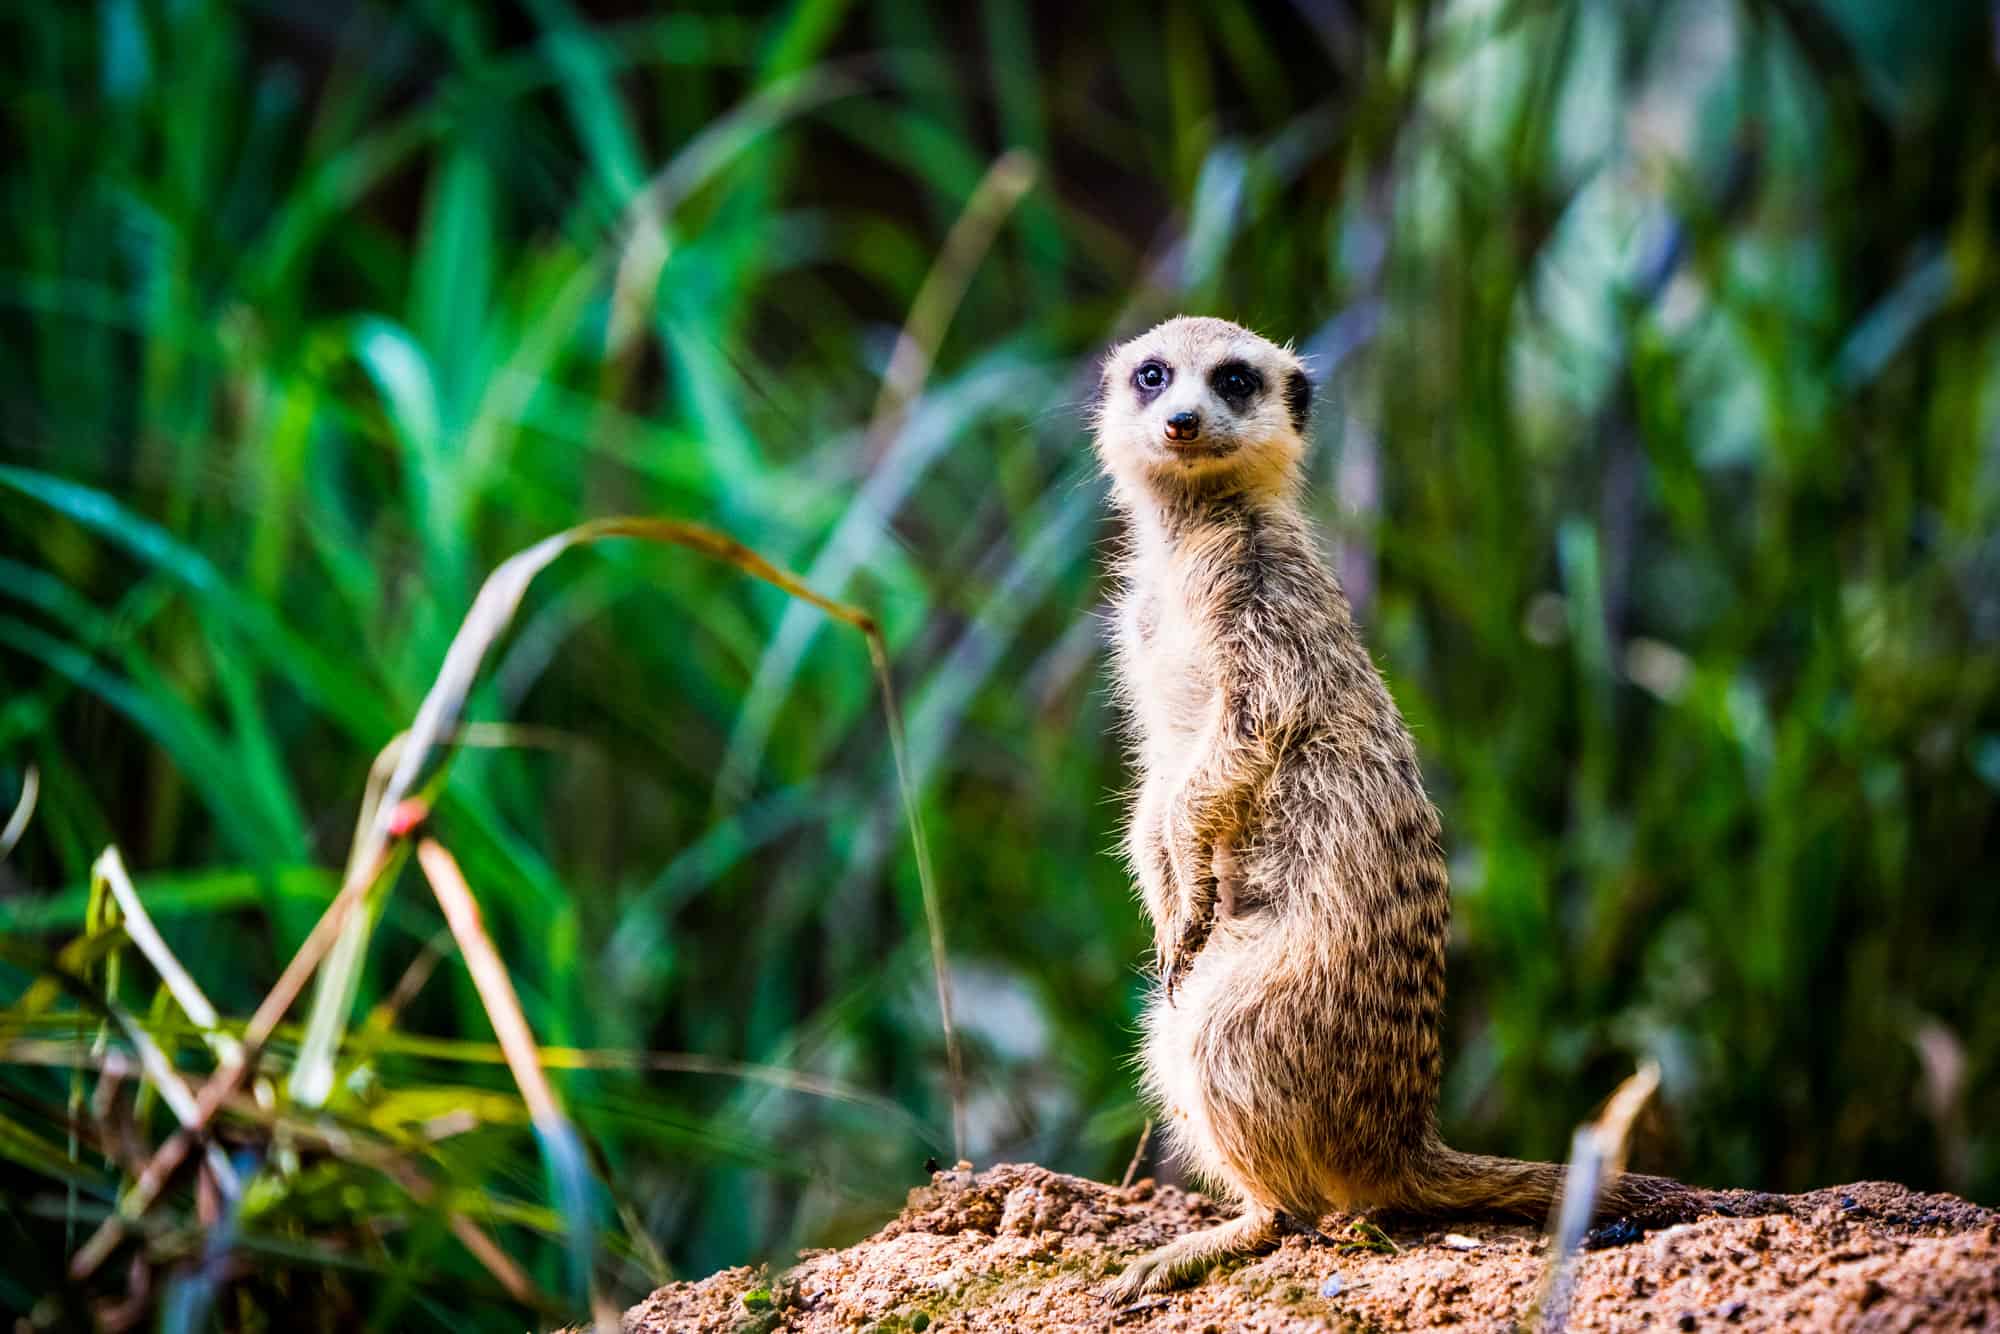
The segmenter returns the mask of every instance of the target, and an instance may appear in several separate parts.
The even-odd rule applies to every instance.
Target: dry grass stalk
[[[1576,1128],[1563,1191],[1550,1223],[1549,1260],[1542,1289],[1526,1325],[1547,1334],[1559,1334],[1566,1327],[1573,1261],[1587,1231],[1600,1193],[1624,1170],[1631,1131],[1638,1115],[1660,1086],[1659,1064],[1649,1061],[1620,1084],[1597,1119]]]

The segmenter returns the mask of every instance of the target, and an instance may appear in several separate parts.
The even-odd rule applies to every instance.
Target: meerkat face
[[[1107,472],[1120,481],[1156,491],[1223,486],[1259,491],[1282,491],[1292,484],[1302,457],[1312,390],[1302,362],[1294,353],[1226,320],[1180,316],[1113,350],[1106,358],[1095,417],[1097,450]]]

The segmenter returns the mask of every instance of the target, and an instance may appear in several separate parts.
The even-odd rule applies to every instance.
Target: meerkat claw
[[[1167,962],[1161,973],[1161,978],[1167,1000],[1170,1004],[1175,1001],[1179,989],[1192,967],[1197,950],[1191,948],[1185,940]]]
[[[1107,1302],[1128,1306],[1142,1297],[1160,1294],[1199,1282],[1220,1262],[1234,1257],[1258,1254],[1270,1249],[1279,1240],[1275,1213],[1255,1208],[1236,1219],[1183,1236],[1134,1259],[1103,1291]]]
[[[1166,1267],[1149,1255],[1134,1260],[1100,1291],[1105,1304],[1122,1307],[1134,1305],[1142,1299],[1166,1290],[1169,1275]]]

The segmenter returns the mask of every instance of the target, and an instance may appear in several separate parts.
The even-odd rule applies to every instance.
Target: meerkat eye
[[[1229,362],[1217,367],[1210,377],[1211,386],[1224,398],[1238,404],[1247,400],[1261,388],[1261,378],[1253,368],[1241,362]]]
[[[1164,364],[1154,361],[1150,361],[1141,365],[1134,374],[1133,382],[1140,390],[1151,393],[1162,389],[1171,381],[1171,371]]]

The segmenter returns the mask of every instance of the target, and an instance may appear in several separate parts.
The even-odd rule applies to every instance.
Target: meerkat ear
[[[1303,437],[1310,419],[1312,388],[1309,378],[1303,370],[1295,369],[1288,374],[1285,389],[1285,399],[1295,430]]]

